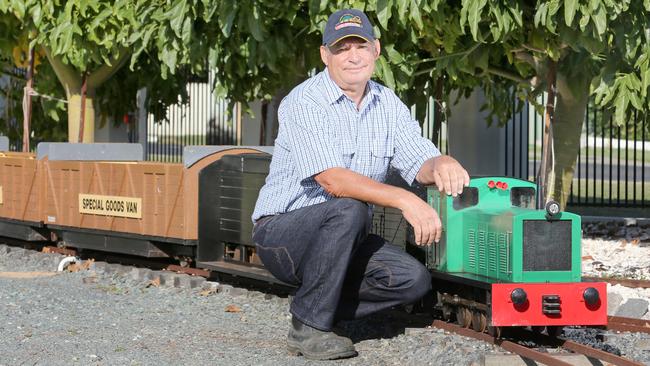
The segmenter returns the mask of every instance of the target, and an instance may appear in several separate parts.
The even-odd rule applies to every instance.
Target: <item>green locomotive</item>
[[[446,317],[454,315],[460,324],[478,330],[484,330],[488,327],[527,326],[606,325],[606,285],[602,283],[581,283],[581,216],[561,211],[555,202],[548,203],[545,211],[534,208],[538,189],[534,183],[513,178],[484,177],[472,179],[461,195],[454,197],[442,194],[434,186],[427,189],[427,201],[440,215],[443,227],[441,243],[425,248],[426,265],[431,269],[437,293],[437,305]]]

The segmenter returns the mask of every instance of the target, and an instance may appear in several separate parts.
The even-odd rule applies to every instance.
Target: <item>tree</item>
[[[194,37],[194,28],[201,26],[202,16],[213,16],[200,2],[177,1],[160,3],[141,0],[96,1],[76,0],[65,1],[51,0],[0,0],[0,22],[8,25],[0,36],[0,53],[4,54],[21,39],[27,39],[28,47],[34,47],[45,55],[47,62],[45,73],[52,72],[62,87],[57,89],[42,82],[48,75],[39,78],[38,88],[67,99],[68,141],[79,142],[81,111],[85,110],[82,142],[93,142],[95,119],[94,106],[99,106],[101,116],[120,116],[135,109],[135,91],[141,87],[149,87],[152,102],[167,105],[188,99],[183,82],[188,72],[199,73],[205,71],[206,65],[207,48],[201,46],[202,40]],[[87,100],[82,107],[82,99]],[[119,73],[118,78],[111,77]]]
[[[552,147],[554,164],[542,173],[546,188],[545,200],[555,199],[565,207],[573,176],[585,110],[590,97],[595,97],[595,104],[610,111],[619,126],[636,110],[641,114],[650,106],[647,90],[650,83],[650,1],[614,0],[473,0],[451,1],[433,0],[315,1],[249,1],[221,1],[217,7],[219,32],[210,43],[210,64],[219,71],[218,90],[236,100],[251,100],[260,97],[268,98],[280,88],[294,85],[311,70],[322,67],[315,51],[320,44],[321,31],[330,13],[346,6],[363,9],[374,21],[383,49],[377,68],[377,77],[409,103],[417,105],[418,119],[422,121],[430,95],[449,100],[452,91],[468,94],[478,86],[485,91],[488,101],[486,107],[496,121],[505,122],[510,116],[512,98],[532,103],[542,110],[537,97],[545,91],[554,93]]]
[[[377,77],[411,104],[415,104],[421,121],[429,96],[448,99],[454,89],[464,95],[481,86],[488,98],[487,108],[496,120],[505,121],[509,117],[512,98],[535,103],[542,92],[551,91],[555,94],[552,147],[555,153],[553,169],[544,172],[550,187],[548,195],[565,205],[573,175],[584,112],[590,96],[594,96],[596,104],[611,111],[617,124],[621,124],[636,109],[642,114],[649,105],[647,89],[650,84],[650,48],[648,44],[650,0],[464,0],[460,1],[418,0],[325,1],[321,0],[173,0],[152,2],[147,0],[26,0],[0,0],[0,19],[20,25],[18,29],[30,36],[30,44],[45,49],[49,63],[65,89],[68,102],[69,126],[80,120],[75,110],[83,79],[87,81],[87,96],[95,99],[104,113],[133,107],[135,98],[126,92],[147,85],[152,93],[152,101],[163,105],[183,99],[182,79],[187,73],[200,74],[209,68],[217,70],[216,91],[234,102],[270,98],[280,90],[293,86],[313,69],[322,67],[317,50],[327,17],[335,10],[345,7],[362,8],[374,21],[383,49],[377,68]],[[69,139],[76,142],[72,126]]]
[[[3,79],[0,88],[3,107],[0,116],[0,134],[6,135],[13,141],[21,141],[23,114],[22,106],[24,89],[26,83],[26,74],[20,71],[27,69],[29,62],[29,44],[26,34],[15,30],[20,29],[20,24],[15,17],[0,17],[0,75]],[[39,98],[33,106],[32,125],[32,131],[39,132],[32,139],[35,144],[41,141],[60,141],[65,138],[59,126],[60,115],[64,110],[64,104],[54,98]],[[39,89],[49,95],[56,94],[52,91],[57,88],[58,82],[47,62],[43,63],[45,56],[39,52],[35,52],[35,63],[37,71],[36,77],[39,81]]]
[[[184,83],[189,75],[205,74],[208,68],[216,69],[220,75],[214,87],[221,96],[227,96],[234,102],[269,98],[279,89],[305,77],[319,56],[308,45],[319,45],[319,37],[306,12],[305,2],[285,0],[278,1],[192,0],[149,1],[145,0],[68,0],[0,0],[0,22],[12,25],[5,28],[10,34],[0,34],[0,40],[29,39],[29,44],[43,50],[64,91],[67,100],[69,141],[77,141],[81,109],[82,87],[86,81],[84,142],[91,142],[94,123],[93,106],[97,105],[102,115],[117,115],[135,108],[135,90],[148,86],[150,103],[164,106],[187,100]]]
[[[384,82],[395,89],[413,103],[421,105],[436,91],[438,81],[443,80],[447,99],[453,89],[466,94],[476,87],[482,87],[488,98],[487,108],[497,120],[504,121],[509,117],[511,100],[515,96],[536,104],[538,95],[545,91],[552,91],[555,96],[552,143],[554,163],[543,175],[548,183],[546,199],[554,198],[564,207],[570,191],[585,111],[591,95],[595,98],[595,103],[612,113],[616,124],[621,125],[636,110],[643,115],[650,105],[648,90],[650,83],[650,1],[614,0],[472,0],[452,1],[430,0],[378,0],[361,6],[375,18],[379,27],[385,52],[380,60],[378,72]],[[317,16],[310,17],[316,21],[333,9],[321,7]],[[328,5],[335,8],[349,2]]]

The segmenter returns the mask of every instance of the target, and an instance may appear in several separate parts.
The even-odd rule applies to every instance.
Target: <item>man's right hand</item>
[[[393,207],[401,210],[405,218],[414,228],[416,244],[421,245],[429,245],[440,240],[442,230],[440,218],[434,209],[416,195],[405,189],[381,183],[345,168],[335,167],[322,172],[314,177],[317,183],[321,185],[326,192],[335,197],[348,197],[386,207]]]
[[[414,227],[415,240],[417,245],[431,245],[434,241],[439,243],[442,233],[442,226],[440,218],[435,210],[420,198],[411,192],[405,191],[405,194],[399,199],[400,203],[398,208],[402,211],[404,218]]]

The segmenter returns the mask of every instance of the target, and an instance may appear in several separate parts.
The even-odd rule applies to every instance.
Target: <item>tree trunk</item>
[[[68,142],[77,142],[90,143],[94,142],[95,122],[95,112],[93,104],[94,98],[94,93],[90,90],[87,91],[85,102],[85,116],[83,132],[83,141],[78,141],[81,116],[81,90],[72,90],[67,99],[68,101]]]
[[[552,198],[559,203],[562,209],[566,207],[574,174],[577,157],[580,147],[580,139],[589,93],[589,81],[584,77],[577,77],[558,71],[557,76],[556,102],[552,128],[553,128],[552,140],[553,144],[552,161],[553,170],[546,180],[550,185],[547,190],[546,202]]]
[[[125,64],[129,57],[130,53],[129,49],[121,49],[110,64],[106,64],[87,74],[86,78],[87,88],[84,108],[81,108],[82,98],[82,91],[83,73],[70,65],[64,63],[61,57],[53,55],[47,47],[43,47],[49,61],[55,72],[59,81],[65,89],[68,103],[68,142],[77,142],[90,143],[94,142],[95,124],[95,113],[93,102],[95,94],[95,90],[107,80]],[[83,139],[79,142],[79,135],[81,116],[81,110],[84,110],[84,118]]]

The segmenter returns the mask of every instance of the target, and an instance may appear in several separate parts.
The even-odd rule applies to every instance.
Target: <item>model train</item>
[[[251,240],[252,223],[250,219],[258,194],[268,172],[272,150],[268,147],[191,146],[185,148],[182,163],[144,162],[141,144],[83,144],[41,143],[36,154],[0,152],[0,236],[77,248],[120,253],[155,258],[169,257],[194,267],[270,282],[278,282],[261,264]],[[569,213],[534,209],[536,186],[529,182],[508,178],[474,178],[459,197],[441,195],[434,188],[419,191],[440,214],[443,222],[443,238],[437,246],[421,247],[410,244],[412,236],[398,210],[376,207],[373,229],[423,260],[431,271],[436,295],[434,306],[448,318],[455,318],[462,325],[480,330],[517,326],[603,325],[607,321],[605,283],[580,283],[580,217]]]

